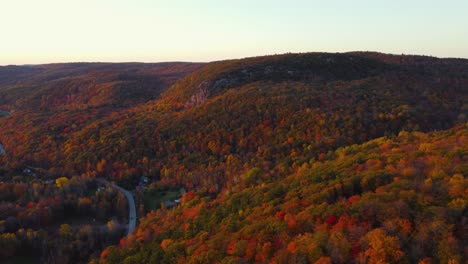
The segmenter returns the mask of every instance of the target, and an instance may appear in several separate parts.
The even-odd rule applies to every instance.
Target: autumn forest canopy
[[[468,259],[468,197],[467,162],[468,60],[362,52],[286,54],[206,63],[79,63],[0,67],[0,262],[13,263],[21,259],[33,263],[465,263]],[[105,182],[111,182],[132,192],[137,210],[137,228],[126,237],[130,208],[125,193]]]

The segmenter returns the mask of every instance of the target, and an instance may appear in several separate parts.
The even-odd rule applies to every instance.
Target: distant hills
[[[116,107],[134,105],[155,98],[176,80],[201,67],[201,64],[189,63],[160,63],[156,64],[126,63],[115,64],[111,63],[72,63],[68,64],[53,64],[30,66],[10,66],[0,67],[0,106],[20,110],[66,110],[92,108],[109,105]]]
[[[191,63],[133,64],[62,64],[0,67],[0,110],[11,111],[11,116],[0,117],[0,140],[9,154],[0,160],[4,177],[10,177],[26,166],[42,168],[51,177],[82,175],[86,177],[106,177],[132,190],[144,174],[154,183],[149,187],[158,190],[185,187],[189,192],[182,197],[182,205],[172,210],[163,209],[148,214],[132,237],[103,252],[101,259],[104,263],[160,263],[243,263],[248,262],[275,263],[371,263],[384,258],[388,263],[428,261],[443,262],[466,260],[464,227],[467,202],[466,189],[466,127],[468,80],[468,60],[358,52],[287,54],[199,64]]]

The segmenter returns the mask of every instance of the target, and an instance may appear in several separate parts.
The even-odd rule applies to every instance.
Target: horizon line
[[[207,64],[217,62],[235,60],[239,60],[253,58],[273,56],[278,56],[292,54],[309,54],[313,53],[334,54],[361,53],[374,53],[393,56],[409,56],[424,57],[440,59],[455,59],[468,60],[468,57],[440,57],[432,55],[423,54],[391,53],[376,51],[370,51],[354,50],[356,51],[334,52],[311,51],[309,52],[290,52],[270,54],[247,56],[243,57],[227,58],[214,60],[200,61],[166,60],[164,61],[67,61],[53,62],[35,63],[13,64],[0,64],[0,67],[7,67],[16,66],[20,67],[31,66],[54,65],[65,64],[152,64],[175,63],[184,63],[203,64]]]

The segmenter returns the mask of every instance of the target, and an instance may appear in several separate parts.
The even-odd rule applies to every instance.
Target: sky
[[[90,61],[123,62],[133,61],[148,62],[173,61],[209,61],[293,52],[315,52],[377,51],[387,53],[428,55],[440,57],[457,57],[468,58],[468,0],[167,0],[0,0],[0,65]]]

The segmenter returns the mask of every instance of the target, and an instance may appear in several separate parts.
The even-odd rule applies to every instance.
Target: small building
[[[167,200],[162,203],[164,203],[164,207],[169,208],[171,208],[177,205],[174,201],[168,200]]]
[[[26,168],[23,170],[23,174],[26,176],[32,177],[36,177],[37,175],[35,171],[34,171],[30,168]]]
[[[54,180],[52,179],[47,179],[46,181],[45,179],[45,184],[54,184]]]
[[[145,176],[141,176],[140,179],[140,180],[137,187],[139,189],[143,189],[149,182],[149,178]]]

